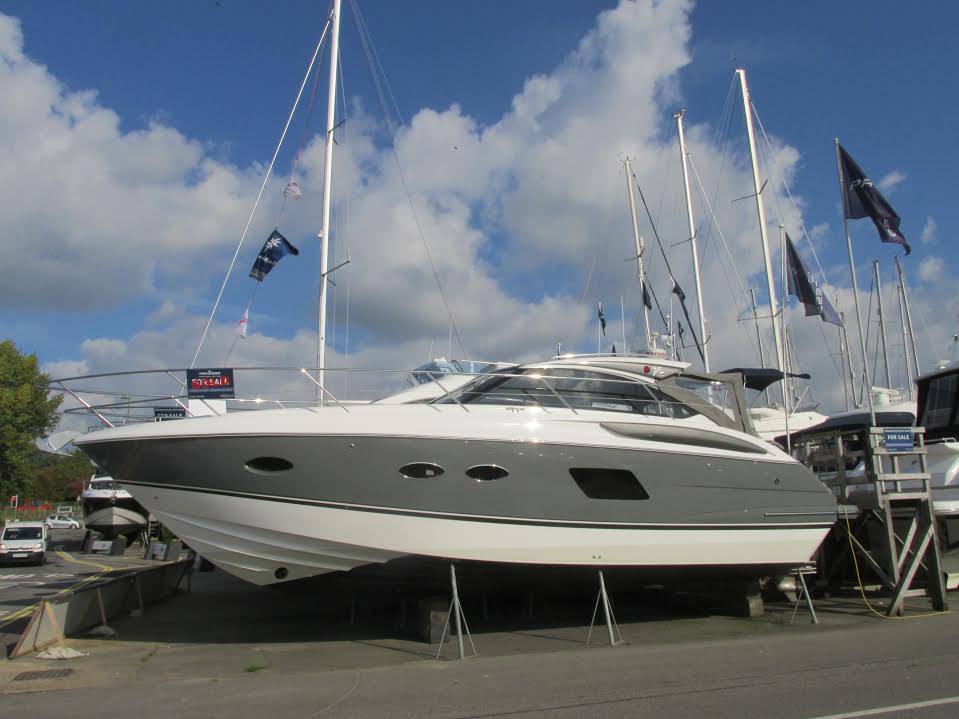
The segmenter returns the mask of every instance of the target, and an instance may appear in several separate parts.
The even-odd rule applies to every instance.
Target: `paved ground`
[[[855,597],[818,602],[821,624],[815,627],[801,611],[791,624],[791,604],[770,605],[765,617],[751,620],[672,609],[651,598],[645,606],[621,607],[624,646],[584,646],[587,629],[582,622],[535,616],[519,625],[506,627],[502,618],[483,623],[475,597],[463,597],[479,656],[464,662],[432,659],[437,649],[395,630],[395,617],[380,615],[362,600],[352,607],[359,619],[350,626],[351,603],[322,591],[290,593],[253,588],[217,572],[193,576],[193,592],[148,609],[145,616],[114,621],[115,640],[71,640],[68,645],[90,656],[59,662],[33,658],[0,662],[0,703],[11,715],[60,716],[67,705],[71,716],[107,716],[135,711],[138,717],[198,717],[333,716],[337,717],[674,716],[807,718],[829,716],[953,717],[959,715],[959,646],[959,616],[950,613],[921,617],[922,600],[914,600],[909,620],[879,619]],[[72,668],[68,677],[17,680],[26,671]],[[593,608],[589,602],[575,616],[587,619]]]
[[[143,550],[138,545],[130,548],[125,557],[109,557],[101,555],[85,555],[79,552],[85,530],[52,529],[50,533],[47,560],[44,565],[8,564],[0,565],[0,642],[9,643],[24,627],[31,612],[41,598],[77,586],[114,571],[150,563],[141,559]],[[5,655],[0,647],[0,658]]]

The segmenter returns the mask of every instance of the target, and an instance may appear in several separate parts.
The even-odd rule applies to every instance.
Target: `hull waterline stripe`
[[[204,494],[262,500],[281,503],[384,514],[451,520],[508,524],[597,529],[658,530],[765,530],[830,528],[835,522],[791,523],[715,524],[671,524],[603,522],[583,522],[572,520],[552,520],[529,518],[497,517],[478,515],[469,515],[372,506],[252,493],[177,485],[123,481],[124,485],[147,487]],[[818,515],[820,512],[811,512],[808,516]]]

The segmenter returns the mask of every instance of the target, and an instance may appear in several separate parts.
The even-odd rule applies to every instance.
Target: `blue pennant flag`
[[[600,301],[598,304],[598,314],[597,316],[601,325],[602,332],[605,337],[607,323],[603,311],[602,304]]]
[[[787,287],[788,293],[797,297],[804,306],[805,316],[820,315],[822,321],[839,326],[843,326],[837,312],[816,282],[812,274],[807,272],[797,251],[790,237],[786,233],[787,268],[788,266]]]
[[[900,218],[872,182],[844,148],[840,144],[839,148],[843,191],[842,195],[844,212],[847,219],[857,219],[869,217],[877,228],[881,241],[900,244],[905,248],[906,255],[910,255],[911,247],[899,229]]]
[[[261,282],[274,266],[284,257],[289,254],[298,255],[299,251],[275,228],[265,242],[252,268],[249,276]]]

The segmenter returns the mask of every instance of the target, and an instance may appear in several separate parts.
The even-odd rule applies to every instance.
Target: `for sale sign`
[[[884,431],[885,449],[890,452],[911,452],[914,447],[914,440],[912,428],[886,428]]]
[[[154,407],[154,421],[163,421],[177,419],[181,419],[186,417],[186,410],[182,407]]]
[[[234,376],[232,368],[197,368],[187,370],[187,390],[189,399],[234,399]]]

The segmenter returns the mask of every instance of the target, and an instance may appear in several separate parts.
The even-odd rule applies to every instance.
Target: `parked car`
[[[44,523],[48,530],[51,529],[79,529],[81,525],[79,521],[76,519],[67,515],[60,514],[58,515],[51,515],[44,520]]]
[[[0,563],[7,562],[15,562],[34,563],[40,565],[44,564],[46,560],[48,530],[44,523],[37,521],[15,522],[7,524],[0,535]]]

